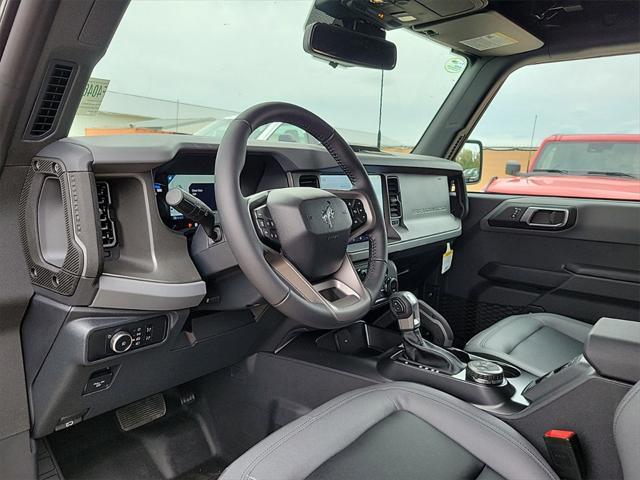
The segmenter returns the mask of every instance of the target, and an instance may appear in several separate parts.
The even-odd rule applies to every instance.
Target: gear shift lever
[[[390,295],[390,311],[397,321],[401,332],[406,356],[413,361],[436,369],[444,373],[454,375],[465,369],[465,364],[450,352],[424,339],[420,332],[420,314],[418,300],[411,292],[401,291]]]

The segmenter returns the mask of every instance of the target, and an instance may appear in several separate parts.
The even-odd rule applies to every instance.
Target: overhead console
[[[353,0],[316,0],[316,8],[333,17],[345,20],[355,16],[366,20],[371,23],[387,30],[404,27],[411,27],[441,21],[445,19],[471,13],[487,6],[488,0],[409,0],[387,1]]]
[[[504,56],[518,54],[538,49],[545,45],[542,41],[501,14],[494,11],[487,11],[433,24],[414,27],[415,31],[426,35],[435,42],[440,43],[455,50],[478,56]]]
[[[336,19],[344,25],[355,30],[361,30],[372,36],[384,37],[384,31],[402,28],[410,29],[454,50],[477,56],[501,56],[517,54],[535,50],[544,46],[542,41],[498,12],[484,8],[490,3],[486,0],[343,0],[317,0],[314,6],[317,10]]]

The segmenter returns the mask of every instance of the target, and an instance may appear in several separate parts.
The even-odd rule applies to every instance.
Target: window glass
[[[310,143],[307,139],[307,135],[305,131],[296,126],[291,125],[286,123],[280,125],[269,139],[269,140],[274,141],[286,142],[301,143]]]
[[[632,200],[640,200],[640,54],[627,55],[526,66],[514,72],[500,89],[469,138],[483,143],[480,176],[467,175],[468,190],[492,193]],[[469,153],[463,150],[458,159],[467,167]]]
[[[352,145],[407,152],[413,148],[466,68],[467,59],[432,41],[425,35],[404,29],[387,32],[387,39],[395,43],[399,52],[395,70],[383,72],[375,69],[334,67],[307,54],[303,49],[305,25],[314,2],[310,0],[271,0],[267,1],[223,0],[196,1],[132,0],[104,56],[93,71],[70,132],[71,136],[84,135],[173,133],[206,135],[219,140],[231,120],[242,110],[264,101],[286,101],[309,109],[331,124]],[[297,132],[295,141],[315,142]],[[278,132],[276,140],[290,141],[289,137]]]

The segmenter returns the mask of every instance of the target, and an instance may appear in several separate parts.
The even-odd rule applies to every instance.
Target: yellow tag
[[[443,274],[447,272],[451,267],[453,259],[453,256],[454,252],[449,242],[447,242],[447,248],[442,257],[442,263],[441,274]]]

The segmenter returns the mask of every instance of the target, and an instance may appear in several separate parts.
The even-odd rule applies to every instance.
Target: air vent
[[[40,91],[36,105],[32,113],[28,128],[29,137],[36,138],[42,137],[54,130],[55,124],[68,88],[71,82],[74,69],[72,64],[54,63],[49,69],[45,82]]]
[[[319,188],[319,179],[317,175],[301,175],[299,179],[299,186],[304,187],[308,187]]]
[[[105,181],[96,181],[100,227],[102,239],[103,248],[112,248],[117,244],[115,224],[112,213],[113,211],[109,184]]]
[[[402,207],[400,189],[399,185],[399,181],[397,177],[387,177],[387,188],[389,203],[389,210],[390,216],[392,220],[392,224],[395,225],[399,224],[399,220],[402,216]]]

